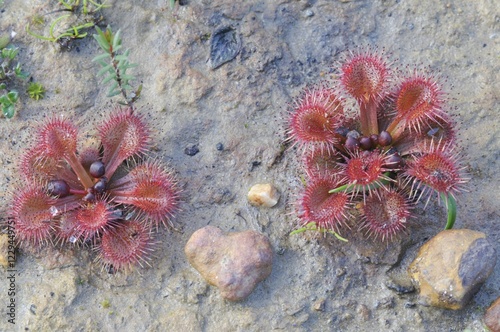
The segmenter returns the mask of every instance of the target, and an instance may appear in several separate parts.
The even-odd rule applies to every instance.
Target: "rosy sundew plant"
[[[456,217],[456,194],[464,190],[463,167],[459,165],[453,123],[445,108],[445,97],[435,77],[417,70],[391,70],[382,56],[370,51],[352,55],[340,66],[333,81],[307,90],[296,101],[289,118],[288,137],[303,152],[303,164],[306,174],[305,189],[298,203],[298,212],[301,227],[292,234],[312,229],[333,233],[340,239],[344,240],[339,234],[343,227],[351,228],[352,224],[366,235],[388,241],[405,232],[415,203],[424,198],[427,204],[435,192],[448,210],[446,229],[452,228]]]
[[[15,190],[10,216],[14,222],[16,240],[20,246],[31,248],[41,248],[46,245],[63,246],[83,245],[92,247],[96,252],[96,260],[110,270],[129,270],[134,266],[148,264],[156,242],[153,233],[159,229],[160,225],[169,226],[178,205],[178,188],[171,172],[156,161],[149,161],[146,157],[151,138],[150,131],[143,118],[128,108],[117,109],[97,128],[101,146],[87,148],[77,151],[78,127],[68,119],[52,117],[42,123],[34,139],[35,144],[22,155],[20,169],[24,183]]]

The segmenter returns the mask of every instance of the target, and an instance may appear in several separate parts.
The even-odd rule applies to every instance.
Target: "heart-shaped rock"
[[[239,301],[245,299],[254,289],[259,282],[267,278],[272,270],[273,251],[270,242],[267,237],[255,231],[249,230],[226,235],[218,228],[211,226],[207,226],[194,232],[185,247],[185,253],[190,263],[203,277],[208,283],[217,287],[224,298],[233,301]]]

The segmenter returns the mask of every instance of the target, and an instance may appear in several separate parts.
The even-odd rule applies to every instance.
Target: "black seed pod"
[[[64,197],[70,194],[70,188],[68,184],[63,180],[52,180],[48,182],[47,189],[48,193],[53,196]]]
[[[349,131],[349,129],[344,127],[339,127],[335,129],[335,133],[336,133],[345,137],[346,137]]]
[[[99,161],[94,161],[90,166],[89,172],[91,176],[95,177],[93,178],[98,178],[102,177],[105,173],[105,167],[103,162]]]
[[[99,194],[102,194],[106,189],[107,181],[106,177],[103,177],[99,179],[100,180],[96,182],[93,187],[95,192]]]
[[[82,199],[87,202],[91,202],[95,201],[96,198],[94,193],[93,188],[89,188],[88,190],[87,188],[87,193]]]
[[[387,146],[391,144],[392,142],[392,137],[389,132],[385,131],[381,131],[383,132],[380,132],[378,139],[380,146]]]
[[[372,147],[372,142],[370,138],[371,137],[361,137],[359,140],[359,144],[362,149],[365,150],[370,150]]]
[[[348,136],[345,143],[345,148],[352,151],[358,148],[359,146],[359,141],[351,136]]]

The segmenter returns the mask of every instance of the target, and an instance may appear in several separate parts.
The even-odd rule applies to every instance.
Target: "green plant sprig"
[[[16,111],[15,106],[19,99],[19,94],[16,90],[9,87],[8,85],[14,77],[23,80],[28,79],[29,74],[23,71],[20,63],[14,61],[19,51],[19,48],[8,46],[11,38],[3,36],[5,37],[0,37],[1,42],[0,49],[0,111],[5,118],[12,118],[15,114]]]
[[[95,26],[102,18],[95,18],[93,15],[102,9],[110,7],[105,1],[101,3],[91,0],[83,0],[82,4],[80,4],[80,0],[67,0],[69,1],[59,0],[59,4],[63,7],[62,11],[71,12],[70,14],[61,15],[52,21],[49,28],[49,35],[46,36],[33,32],[30,28],[29,22],[26,26],[27,33],[36,38],[53,42],[59,42],[65,39],[69,39],[69,40],[85,38],[88,34],[86,30]],[[84,23],[73,25],[67,28],[62,33],[55,35],[56,26],[62,21],[74,15],[78,15],[82,12],[85,17],[81,19]],[[58,10],[54,12],[59,12],[62,10]]]
[[[106,84],[112,82],[107,96],[112,97],[121,94],[125,100],[124,104],[133,108],[133,103],[139,98],[142,88],[141,84],[136,91],[127,94],[133,89],[129,83],[135,77],[127,73],[128,69],[138,66],[128,61],[129,50],[125,50],[121,55],[119,52],[122,48],[121,31],[119,30],[114,34],[109,25],[104,32],[96,25],[97,34],[93,35],[101,48],[106,53],[95,57],[92,61],[99,63],[102,67],[97,74],[97,77],[107,75],[101,83]]]
[[[17,91],[15,90],[10,90],[0,96],[0,108],[4,117],[9,119],[13,117],[15,114],[15,105],[19,99],[19,95]],[[6,87],[4,83],[0,84],[0,91],[6,89]]]
[[[100,10],[103,8],[107,8],[111,6],[107,5],[105,0],[103,3],[98,3],[92,0],[83,0],[82,5],[82,12],[87,15],[87,14],[91,14]],[[74,12],[78,9],[80,4],[80,0],[68,0],[70,1],[59,0],[59,4],[60,4],[67,9],[66,10]],[[89,8],[91,3],[95,8],[96,9],[90,10]]]
[[[36,33],[30,30],[28,23],[26,29],[27,33],[39,39],[54,42],[56,42],[62,38],[79,39],[85,38],[87,36],[87,32],[81,31],[95,26],[95,22],[89,22],[79,25],[72,26],[64,32],[58,35],[55,35],[54,32],[56,25],[62,20],[71,16],[71,14],[66,14],[68,15],[63,15],[54,20],[51,24],[49,30],[49,36],[44,36]]]
[[[42,99],[44,98],[45,90],[45,89],[42,84],[36,82],[32,82],[28,85],[27,92],[32,99],[37,100]]]
[[[288,235],[293,235],[305,232],[306,231],[318,231],[322,233],[329,233],[334,235],[339,240],[344,242],[348,242],[348,240],[340,236],[339,234],[332,230],[320,227],[319,228],[315,222],[311,222],[300,228],[293,231]]]

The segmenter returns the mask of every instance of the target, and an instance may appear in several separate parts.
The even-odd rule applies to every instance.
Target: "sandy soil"
[[[288,235],[295,225],[293,202],[301,186],[297,152],[291,149],[282,152],[284,116],[290,102],[303,88],[321,80],[344,53],[366,47],[382,47],[399,66],[422,64],[443,78],[448,97],[448,109],[458,121],[464,163],[470,174],[469,192],[459,196],[457,227],[484,231],[500,253],[498,156],[500,149],[498,118],[500,82],[500,10],[495,0],[463,1],[313,1],[184,1],[172,11],[167,0],[139,1],[110,1],[112,7],[102,12],[106,23],[123,32],[123,46],[131,49],[130,60],[140,65],[132,71],[145,88],[136,106],[155,130],[154,157],[174,167],[183,189],[182,212],[175,218],[181,232],[162,231],[158,237],[162,242],[151,267],[128,275],[110,275],[92,263],[93,255],[81,250],[49,251],[36,255],[20,252],[16,266],[16,326],[6,322],[7,283],[0,283],[0,330],[63,331],[270,331],[483,331],[482,316],[488,305],[499,296],[500,264],[467,308],[456,312],[420,306],[415,293],[399,295],[385,285],[416,252],[419,245],[443,228],[444,210],[432,206],[421,212],[406,247],[398,243],[383,249],[355,239],[347,244],[333,240]],[[18,178],[16,164],[23,149],[30,144],[32,128],[47,115],[62,114],[80,123],[82,142],[95,133],[93,128],[114,106],[117,100],[106,98],[107,87],[101,85],[92,58],[100,53],[92,37],[75,43],[71,51],[61,52],[50,42],[37,40],[25,32],[26,23],[36,14],[51,13],[57,6],[41,0],[5,0],[0,13],[0,31],[18,32],[13,43],[21,49],[19,58],[33,77],[47,88],[46,98],[35,102],[23,94],[18,114],[12,120],[0,119],[0,185],[3,189],[0,210],[8,210],[10,191],[14,189]],[[208,286],[186,260],[182,250],[192,232],[210,223],[226,231],[257,230],[268,235],[276,251],[273,272],[267,280],[260,284],[247,300],[239,303],[224,302],[215,288]],[[212,71],[209,65],[209,36],[222,26],[232,26],[241,36],[242,50],[234,60]],[[250,207],[245,198],[250,186],[259,182],[273,182],[282,194],[279,205],[268,210]],[[185,155],[184,149],[196,144],[201,152],[193,156]],[[45,15],[47,22],[57,17],[58,13]],[[215,149],[219,142],[225,146],[223,152]],[[4,281],[8,273],[1,269],[0,278]]]

